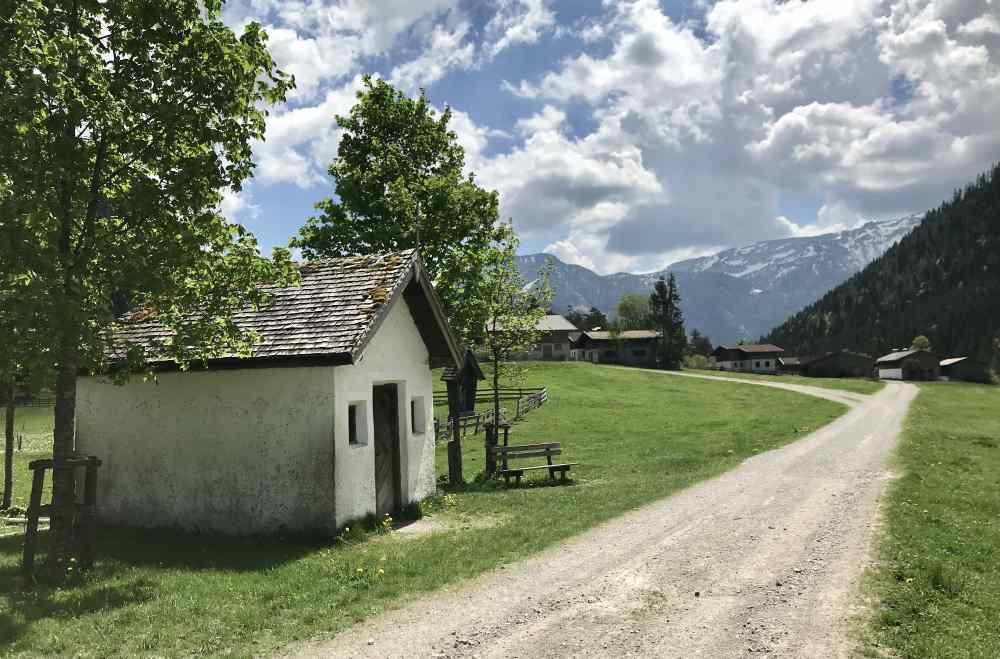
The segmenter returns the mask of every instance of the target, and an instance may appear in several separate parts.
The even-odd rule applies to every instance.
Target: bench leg
[[[516,486],[519,487],[520,487],[521,483],[521,474],[519,473],[517,474],[516,475]]]
[[[566,481],[566,476],[567,470],[562,470],[560,476],[561,482],[565,483]]]

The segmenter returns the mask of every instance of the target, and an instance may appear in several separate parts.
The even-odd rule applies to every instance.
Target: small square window
[[[367,430],[366,407],[365,402],[361,401],[348,404],[348,436],[349,444],[358,446],[367,444]]]
[[[755,364],[755,368],[760,368],[761,364],[761,362],[760,361],[756,361]]]
[[[410,405],[411,407],[411,429],[414,434],[421,434],[425,432],[426,426],[426,414],[423,396],[412,397]]]

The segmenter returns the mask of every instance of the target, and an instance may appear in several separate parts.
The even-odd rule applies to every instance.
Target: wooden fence
[[[501,401],[515,401],[513,422],[518,420],[527,413],[539,407],[548,400],[547,387],[536,387],[534,388],[517,388],[499,389]],[[473,435],[485,432],[487,425],[493,422],[494,415],[492,409],[470,413],[460,416],[458,420],[461,434],[465,436],[471,431]],[[447,441],[450,431],[451,419],[434,419],[435,437],[443,441]],[[493,401],[493,389],[487,389],[477,393],[476,403],[485,403]],[[434,397],[435,405],[447,404],[447,393],[435,392]],[[504,409],[501,408],[501,422],[509,420],[504,417]]]

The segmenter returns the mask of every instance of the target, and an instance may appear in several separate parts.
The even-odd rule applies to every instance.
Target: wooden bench
[[[521,478],[525,472],[544,469],[548,469],[550,479],[554,481],[556,473],[560,474],[561,481],[565,481],[567,472],[577,463],[554,463],[553,457],[561,454],[561,443],[544,443],[542,444],[497,446],[496,449],[501,467],[498,473],[503,476],[507,485],[512,476],[516,478],[516,484],[520,485]],[[545,457],[548,464],[536,466],[511,468],[508,462],[515,459],[525,459],[535,457]]]

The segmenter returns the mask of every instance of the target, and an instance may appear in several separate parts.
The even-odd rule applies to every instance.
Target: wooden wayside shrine
[[[52,459],[35,460],[29,463],[29,468],[33,473],[32,486],[27,514],[27,522],[22,567],[26,574],[32,571],[38,546],[38,529],[40,516],[47,516],[52,519],[53,507],[51,503],[43,505],[41,501],[46,471],[52,469],[54,478],[56,472],[64,469],[73,471],[75,475],[77,469],[84,469],[83,492],[83,501],[69,504],[70,511],[65,511],[64,517],[72,521],[72,546],[69,553],[75,554],[81,568],[93,566],[96,546],[97,471],[102,462],[94,456],[79,456],[62,459],[57,463]]]

